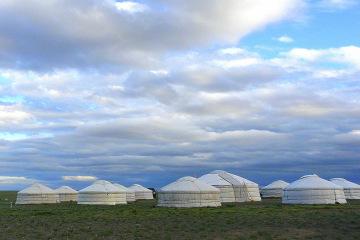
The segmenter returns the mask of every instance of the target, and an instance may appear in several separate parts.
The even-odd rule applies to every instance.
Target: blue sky
[[[33,0],[26,1],[2,0],[0,7],[0,189],[19,189],[33,182],[42,182],[54,188],[64,184],[80,189],[96,179],[105,179],[127,185],[139,183],[149,187],[160,187],[184,175],[199,176],[215,169],[224,169],[264,185],[278,179],[292,181],[303,175],[315,173],[325,178],[342,177],[360,183],[360,119],[360,3],[350,0],[257,0],[249,1],[225,0],[221,2],[214,0],[181,1],[175,0],[122,1],[106,0],[101,1],[85,0],[72,1],[56,0],[47,1]]]

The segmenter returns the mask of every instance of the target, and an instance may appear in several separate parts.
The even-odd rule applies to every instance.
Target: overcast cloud
[[[290,181],[304,174],[316,173],[325,177],[345,177],[359,182],[360,136],[360,44],[347,38],[346,44],[335,45],[325,42],[320,47],[303,41],[294,33],[272,33],[272,29],[306,29],[316,24],[316,12],[328,8],[329,19],[337,11],[345,11],[352,2],[323,1],[282,0],[274,2],[266,0],[187,1],[181,0],[126,2],[83,0],[34,0],[24,1],[2,0],[0,7],[0,188],[12,189],[37,180],[54,187],[64,183],[80,187],[96,179],[104,178],[127,185],[137,182],[157,188],[182,175],[199,175],[215,169],[225,169],[263,184],[278,178]],[[265,40],[257,41],[255,36],[260,34]]]

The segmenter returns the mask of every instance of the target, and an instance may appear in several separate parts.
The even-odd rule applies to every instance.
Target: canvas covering
[[[158,206],[163,207],[175,207],[179,208],[200,207],[216,207],[221,206],[220,195],[220,190],[210,185],[195,178],[191,177],[183,177],[174,182],[167,185],[162,188],[158,193]]]
[[[126,204],[126,191],[120,191],[119,189],[109,182],[104,180],[98,180],[91,185],[79,191],[78,196],[78,204],[101,205],[107,205]]]
[[[129,189],[135,191],[135,200],[148,200],[153,199],[153,195],[152,191],[144,187],[139,184],[133,184],[133,185],[129,187]]]
[[[284,188],[288,186],[290,184],[286,182],[281,180],[277,180],[262,188],[261,191],[261,196],[264,198],[280,198],[283,196],[283,192]]]
[[[221,170],[217,170],[207,174],[200,177],[199,180],[203,181],[219,189],[221,193],[220,195],[221,199],[221,202],[236,202],[257,201],[261,201],[258,185],[255,183],[239,176]]]
[[[343,187],[344,189],[345,198],[348,199],[360,199],[360,185],[347,180],[343,178],[334,178],[329,180],[332,182],[334,182],[333,183]]]
[[[77,191],[72,188],[68,186],[63,186],[58,188],[54,191],[57,192],[59,194],[59,198],[60,202],[64,202],[77,201],[78,193]]]
[[[113,185],[126,192],[126,201],[129,202],[134,202],[135,200],[135,191],[128,188],[120,184],[116,183],[113,184]]]
[[[35,204],[54,203],[58,203],[59,201],[59,196],[55,191],[48,187],[44,185],[39,183],[36,183],[32,185],[17,193],[16,205],[17,204]]]
[[[306,175],[295,181],[291,183],[284,189],[282,201],[285,204],[325,204],[346,203],[345,195],[342,187],[335,184],[331,182],[321,178],[316,175]]]

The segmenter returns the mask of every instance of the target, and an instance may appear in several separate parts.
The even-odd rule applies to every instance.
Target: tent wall
[[[126,201],[129,202],[134,202],[136,200],[135,197],[135,192],[129,191],[127,192],[126,193]]]
[[[274,188],[272,189],[263,189],[261,190],[261,194],[262,198],[281,198],[283,194],[283,189],[281,188]]]
[[[223,202],[235,202],[235,195],[234,190],[232,186],[224,186],[212,185],[215,187],[219,189],[220,191],[220,201]]]
[[[149,191],[135,191],[135,199],[138,200],[144,200],[153,199],[153,195],[151,191],[147,192]]]
[[[248,194],[249,194],[246,186],[244,185],[233,185],[234,193],[234,198],[235,196],[234,202],[244,202],[248,201]]]
[[[221,206],[220,197],[220,192],[192,192],[194,193],[188,192],[158,192],[158,206],[163,207],[185,207],[183,208],[192,207],[216,207]]]
[[[76,193],[59,193],[59,198],[60,202],[64,202],[77,201],[78,194]]]
[[[125,192],[119,192],[121,193],[117,193],[116,196],[116,203],[117,205],[122,204],[127,204],[127,193]]]
[[[80,192],[78,195],[78,204],[100,205],[111,205],[122,204],[126,204],[126,193],[100,193],[84,192]]]
[[[247,185],[246,188],[247,188],[248,196],[248,201],[261,201],[261,198],[258,186],[251,186]]]
[[[220,191],[220,198],[221,202],[227,203],[228,202],[242,202],[251,201],[249,198],[249,194],[246,186],[245,185],[241,186],[234,186],[236,185],[229,186],[219,185],[221,186],[216,185],[212,185],[215,187],[219,189]]]
[[[284,204],[329,204],[342,203],[346,203],[345,195],[343,190],[325,189],[285,189],[284,192],[283,196],[282,201]]]
[[[359,189],[351,188],[344,188],[344,192],[346,199],[360,199],[360,187]]]
[[[17,197],[16,204],[37,204],[58,203],[59,201],[59,195],[54,193],[55,194],[24,194],[18,193]]]

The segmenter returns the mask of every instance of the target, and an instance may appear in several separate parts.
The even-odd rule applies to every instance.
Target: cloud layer
[[[303,4],[301,0],[279,0],[276,5],[264,0],[243,1],[229,0],[221,2],[215,0],[187,1],[172,0],[168,1],[148,1],[148,5],[134,2],[117,2],[110,0],[95,1],[91,0],[81,0],[77,1],[57,0],[44,1],[38,0],[21,1],[5,0],[0,3],[0,62],[2,66],[42,70],[52,68],[75,67],[120,68],[119,64],[126,66],[137,66],[148,67],[159,63],[158,57],[166,53],[217,43],[235,43],[243,36],[272,23],[294,16],[301,11]],[[16,19],[12,16],[21,16]]]
[[[76,1],[57,0],[43,1],[5,1],[0,2],[0,157],[0,176],[26,176],[30,179],[43,180],[53,186],[69,181],[77,186],[83,186],[88,181],[103,178],[127,184],[138,182],[153,186],[160,186],[181,175],[198,175],[214,169],[227,169],[264,184],[267,180],[278,178],[293,180],[299,175],[313,172],[328,177],[346,176],[354,179],[358,170],[360,121],[359,99],[360,48],[355,45],[326,48],[307,48],[303,47],[283,48],[269,56],[253,48],[242,48],[238,41],[247,35],[274,23],[287,20],[301,14],[306,4],[295,0],[281,0],[275,5],[266,0],[246,1],[229,0],[223,2],[215,1],[161,1],[125,2],[80,0]],[[289,43],[291,39],[285,35],[277,40]],[[23,17],[13,18],[15,12]],[[273,43],[276,36],[268,37]]]

